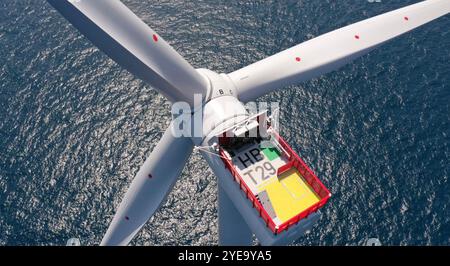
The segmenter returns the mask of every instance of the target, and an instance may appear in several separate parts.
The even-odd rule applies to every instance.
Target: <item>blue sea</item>
[[[98,245],[134,175],[159,140],[170,119],[169,102],[148,85],[126,72],[98,50],[43,0],[1,0],[0,5],[0,245],[64,245],[69,238],[78,237],[84,245]],[[337,71],[316,79],[264,96],[260,101],[280,101],[282,134],[334,194],[322,212],[322,218],[310,233],[295,241],[295,245],[363,245],[368,238],[377,237],[383,245],[450,245],[450,14],[392,41]],[[326,32],[387,11],[417,2],[413,0],[382,0],[378,2],[363,0],[334,1],[330,0],[266,0],[217,0],[173,1],[125,0],[126,4],[162,36],[194,66],[227,73]],[[133,241],[132,245],[214,245],[218,243],[217,180],[199,154],[195,151],[164,206],[146,225]]]

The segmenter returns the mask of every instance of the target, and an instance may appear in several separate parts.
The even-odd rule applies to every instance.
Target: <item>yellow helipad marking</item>
[[[277,176],[272,176],[272,177],[264,181],[262,181],[264,182],[255,187],[257,188],[256,189],[257,193],[258,193],[265,190],[268,185],[274,182],[279,182]]]
[[[283,222],[285,222],[296,215],[302,212],[320,200],[320,199],[301,176],[295,168],[291,168],[291,169],[282,174],[280,177],[273,179],[274,181],[267,184],[265,187],[273,207],[278,218]]]

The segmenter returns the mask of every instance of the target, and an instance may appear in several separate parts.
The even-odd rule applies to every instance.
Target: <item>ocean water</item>
[[[98,245],[133,177],[166,128],[169,117],[169,103],[150,86],[133,77],[95,48],[43,0],[1,0],[0,5],[0,245],[63,245],[71,237],[79,237],[83,245]],[[262,97],[263,101],[279,101],[282,109],[281,120],[283,136],[314,170],[332,192],[334,196],[323,210],[323,217],[310,233],[296,241],[294,245],[362,245],[367,238],[376,237],[385,245],[450,245],[450,16],[446,16],[387,44],[336,72]],[[382,0],[380,4],[362,0],[281,1],[244,0],[149,1],[125,0],[126,4],[171,44],[196,67],[203,67],[226,73],[331,30],[418,1]],[[167,202],[135,238],[132,245],[213,245],[217,243],[217,180],[197,151],[188,163]]]

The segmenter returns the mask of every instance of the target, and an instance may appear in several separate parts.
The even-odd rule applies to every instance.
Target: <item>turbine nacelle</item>
[[[205,139],[216,131],[230,127],[248,118],[250,114],[243,103],[238,100],[237,95],[237,91],[231,79],[225,74],[220,74],[208,69],[197,69],[198,73],[203,77],[208,86],[206,96],[200,95],[195,95],[193,112],[188,103],[182,102],[173,103],[172,108],[173,120],[175,124],[174,131],[175,136],[191,137],[196,146],[201,146]]]

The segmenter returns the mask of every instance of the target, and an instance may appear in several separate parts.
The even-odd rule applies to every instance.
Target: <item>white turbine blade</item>
[[[251,101],[278,88],[308,80],[337,69],[356,58],[366,54],[379,45],[385,42],[450,12],[450,0],[428,0],[373,17],[362,21],[336,30],[305,42],[267,58],[229,74],[238,91],[238,98],[244,102]]]
[[[205,96],[209,85],[204,78],[166,42],[124,5],[118,0],[47,0],[56,9],[83,34],[94,44],[120,65],[141,79],[154,86],[171,101],[184,101],[193,105],[193,95],[197,93]]]
[[[177,138],[172,135],[171,129],[171,125],[144,164],[136,175],[131,185],[121,203],[100,245],[127,245],[135,235],[157,210],[166,198],[173,187],[178,177],[181,173],[193,149],[193,144],[191,138]]]

